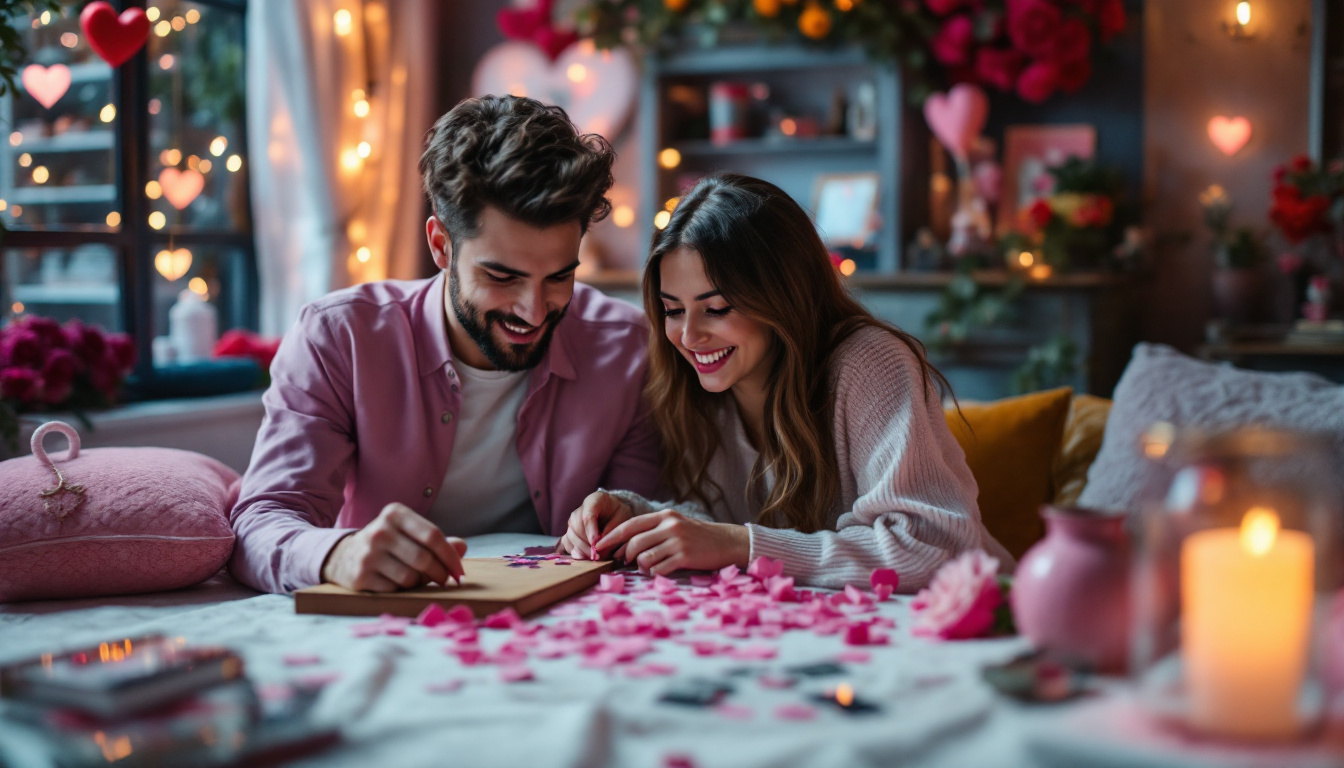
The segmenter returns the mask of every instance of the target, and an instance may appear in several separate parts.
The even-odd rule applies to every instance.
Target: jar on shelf
[[[1131,667],[1145,711],[1171,725],[1209,736],[1239,740],[1291,740],[1308,732],[1321,720],[1328,698],[1320,672],[1323,656],[1337,640],[1325,636],[1329,604],[1339,586],[1340,500],[1328,443],[1317,435],[1253,426],[1221,432],[1183,432],[1164,444],[1145,444],[1145,452],[1160,464],[1141,506],[1135,551]]]

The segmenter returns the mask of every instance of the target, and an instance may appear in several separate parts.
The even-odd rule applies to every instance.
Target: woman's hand
[[[594,546],[600,554],[614,549],[616,558],[636,564],[643,573],[654,575],[666,575],[681,569],[716,570],[731,564],[746,568],[750,554],[750,537],[748,529],[742,525],[705,522],[687,517],[669,509],[629,519],[604,535]]]
[[[580,508],[571,513],[568,523],[568,530],[558,543],[557,551],[581,560],[598,560],[598,552],[592,545],[603,535],[634,516],[630,506],[608,492],[598,491],[587,496]]]

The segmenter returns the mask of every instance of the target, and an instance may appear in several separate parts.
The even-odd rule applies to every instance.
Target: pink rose
[[[1056,89],[1059,79],[1057,66],[1048,62],[1036,62],[1025,68],[1018,79],[1017,88],[1019,96],[1029,102],[1038,104],[1044,102]]]
[[[41,339],[46,350],[67,348],[67,343],[63,331],[59,323],[49,318],[39,317],[29,317],[23,321],[23,326],[34,333]]]
[[[27,368],[5,368],[0,370],[0,398],[16,400],[24,404],[36,402],[40,397],[43,383],[38,372]]]
[[[1007,7],[1007,28],[1009,37],[1017,49],[1035,58],[1046,58],[1051,57],[1063,16],[1058,8],[1045,0],[1009,0]]]
[[[74,379],[79,367],[78,361],[72,353],[64,349],[51,350],[42,371],[42,378],[45,383],[43,394],[43,398],[46,403],[53,405],[59,404],[68,398],[72,392]]]
[[[1022,54],[1015,50],[983,46],[976,50],[974,64],[976,77],[982,84],[995,87],[1002,91],[1011,91],[1021,70],[1023,62]]]
[[[998,561],[982,550],[974,550],[963,554],[943,565],[926,588],[920,591],[912,603],[914,618],[912,633],[917,636],[936,637],[946,640],[975,638],[985,635],[994,624],[994,613],[1004,599],[997,581]]]
[[[974,30],[972,20],[967,15],[958,15],[945,21],[938,33],[930,40],[930,48],[935,58],[942,64],[949,67],[967,64],[970,46],[973,42]]]
[[[0,332],[0,365],[39,369],[43,363],[45,351],[40,335],[23,325],[16,325]]]

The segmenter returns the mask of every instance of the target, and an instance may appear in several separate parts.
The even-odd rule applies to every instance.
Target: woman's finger
[[[655,514],[634,517],[622,523],[613,530],[604,536],[595,544],[595,548],[600,552],[614,547],[629,540],[633,536],[651,530],[661,523],[662,518]]]
[[[638,565],[644,571],[645,565],[641,556],[666,541],[671,535],[665,526],[658,526],[651,530],[636,534],[630,538],[626,545],[626,551],[625,555],[627,562]]]
[[[668,576],[685,567],[686,558],[682,552],[679,550],[662,559],[657,563],[649,568],[650,575],[655,575]]]
[[[675,555],[679,550],[679,543],[673,538],[665,537],[656,544],[646,549],[635,558],[641,571],[652,575],[658,565]],[[654,534],[662,532],[655,530]]]

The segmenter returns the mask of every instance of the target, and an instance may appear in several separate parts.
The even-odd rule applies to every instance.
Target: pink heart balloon
[[[957,159],[964,160],[983,128],[988,115],[988,101],[983,91],[977,86],[963,83],[955,86],[945,95],[940,93],[931,95],[924,103],[924,112],[928,125],[939,140]]]
[[[638,85],[638,75],[632,56],[623,48],[599,52],[590,40],[581,40],[567,47],[553,63],[535,45],[510,41],[491,48],[479,61],[473,77],[473,94],[509,94],[532,97],[546,103],[561,106],[582,132],[599,134],[612,140],[625,124],[633,105]]]
[[[33,64],[24,68],[22,75],[22,82],[26,91],[45,108],[50,109],[67,91],[71,83],[71,74],[69,68],[62,64],[56,64],[50,67]]]
[[[1224,154],[1230,157],[1242,149],[1249,140],[1252,132],[1252,126],[1247,118],[1239,116],[1232,118],[1219,115],[1211,119],[1208,125],[1208,133],[1211,140]]]
[[[185,209],[203,191],[204,179],[202,174],[195,170],[191,169],[180,171],[176,168],[164,168],[159,175],[159,180],[164,198],[175,208],[179,210]]]

